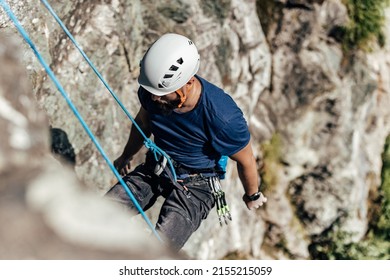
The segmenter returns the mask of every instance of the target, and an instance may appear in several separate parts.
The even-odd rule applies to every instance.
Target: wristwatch
[[[256,193],[249,196],[246,194],[245,195],[250,201],[254,201],[260,198],[261,192],[259,191],[257,192]]]

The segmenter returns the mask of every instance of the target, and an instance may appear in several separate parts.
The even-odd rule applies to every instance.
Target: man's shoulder
[[[204,90],[204,91],[209,92],[217,93],[222,94],[222,93],[225,94],[227,93],[220,87],[213,83],[202,77],[197,75],[198,76],[196,76],[201,83]]]
[[[214,84],[208,81],[203,78],[200,78],[203,88],[203,92],[205,96],[204,104],[207,108],[209,110],[214,113],[223,115],[228,114],[233,111],[238,109],[239,110],[238,106],[232,97],[226,92],[221,88]]]

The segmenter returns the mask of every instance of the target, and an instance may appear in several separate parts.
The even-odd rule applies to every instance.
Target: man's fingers
[[[127,164],[123,166],[124,167],[120,169],[120,175],[124,176],[128,174],[130,172],[131,168],[131,164],[129,163],[127,163]]]
[[[127,163],[125,167],[126,174],[130,172],[131,168],[131,167],[130,163]]]

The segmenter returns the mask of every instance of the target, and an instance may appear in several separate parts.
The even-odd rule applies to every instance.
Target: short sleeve
[[[242,113],[237,116],[233,116],[229,121],[227,121],[217,134],[215,134],[212,140],[212,145],[216,151],[218,151],[221,155],[225,155],[230,156],[238,152],[242,149],[249,143],[250,139],[250,135],[247,123],[242,114]]]

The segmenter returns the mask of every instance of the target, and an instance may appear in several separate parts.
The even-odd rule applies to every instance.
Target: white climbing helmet
[[[140,63],[140,74],[138,80],[139,84],[148,91],[155,95],[160,96],[166,95],[179,89],[185,85],[197,72],[199,68],[200,58],[199,54],[195,45],[192,41],[184,36],[177,34],[169,33],[162,36],[155,42],[152,45],[146,53]]]

